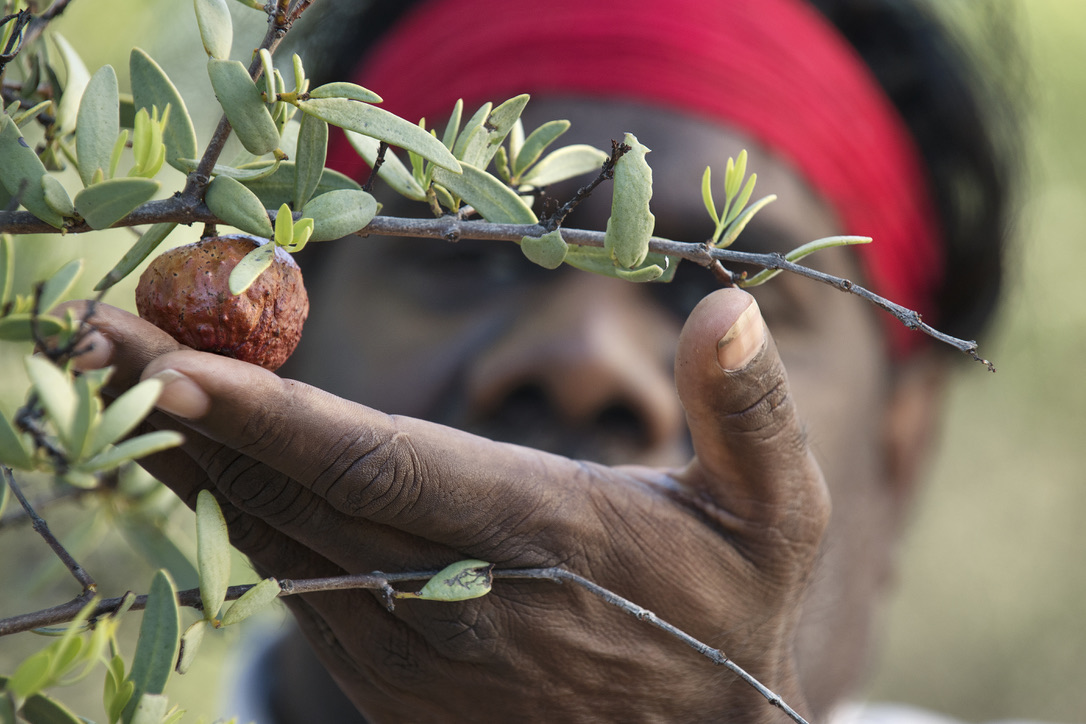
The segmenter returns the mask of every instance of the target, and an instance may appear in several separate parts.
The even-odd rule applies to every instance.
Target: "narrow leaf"
[[[12,236],[5,234],[0,234],[0,309],[4,308],[13,297],[14,271],[14,253]]]
[[[38,315],[36,319],[29,313],[14,313],[0,319],[0,340],[20,342],[29,342],[35,340],[35,323],[37,327],[38,336],[46,337],[58,334],[68,328],[63,321],[55,317],[47,315]]]
[[[756,213],[762,208],[776,199],[776,195],[769,195],[759,200],[747,208],[727,226],[722,237],[715,245],[719,248],[725,248],[731,245],[743,230]]]
[[[634,134],[626,133],[624,143],[632,148],[616,162],[614,173],[614,185],[611,214],[607,222],[604,247],[618,266],[628,269],[633,269],[641,265],[647,256],[655,221],[649,207],[652,191],[652,172],[645,158],[649,149],[638,142]]]
[[[205,633],[210,624],[206,619],[201,619],[190,625],[181,637],[178,658],[175,668],[176,672],[183,675],[189,670],[202,641]]]
[[[309,201],[318,186],[325,167],[328,142],[328,123],[314,116],[303,113],[300,124],[297,141],[295,187],[293,209],[301,209]]]
[[[83,265],[83,259],[76,259],[67,263],[56,272],[43,284],[41,294],[39,299],[40,311],[48,311],[61,301],[70,290],[81,273]]]
[[[223,59],[229,58],[232,44],[233,34],[232,20],[225,0],[193,0],[200,34],[203,45],[208,55],[214,58]]]
[[[484,219],[493,223],[535,224],[538,220],[534,213],[516,193],[494,176],[469,164],[462,164],[462,174],[454,174],[439,168],[434,170],[434,180],[473,206]]]
[[[702,200],[707,211],[715,224],[718,224],[720,220],[716,209],[711,187],[711,167],[707,165],[703,174],[701,186]]]
[[[193,158],[197,153],[197,141],[193,123],[186,106],[177,89],[161,67],[144,51],[138,48],[133,48],[130,55],[130,71],[134,109],[146,108],[149,112],[154,106],[161,110],[169,106],[171,110],[163,135],[163,141],[166,147],[166,162],[184,172],[177,164],[177,158]]]
[[[263,579],[247,591],[227,609],[222,618],[222,625],[225,626],[237,624],[264,608],[280,595],[281,589],[277,580],[272,577]]]
[[[854,236],[832,236],[815,240],[802,245],[785,254],[785,259],[793,262],[798,261],[817,251],[840,246],[866,244],[872,241],[872,237]],[[781,270],[773,269],[764,269],[751,277],[739,282],[739,286],[745,288],[755,287],[768,281],[779,274]]]
[[[302,216],[314,219],[314,227],[310,241],[324,241],[338,239],[362,229],[371,222],[377,212],[377,203],[371,194],[360,190],[336,190],[319,195],[306,204],[302,212]]]
[[[512,174],[514,178],[518,177],[541,157],[542,153],[559,137],[565,133],[571,125],[568,120],[553,120],[538,127],[524,140],[522,145],[516,153],[512,167]]]
[[[370,103],[381,103],[382,99],[379,95],[365,88],[349,82],[333,82],[316,87],[309,92],[309,96],[314,99],[333,98],[341,98]]]
[[[262,98],[260,90],[250,77],[247,69],[239,61],[211,58],[208,62],[208,73],[216,96],[237,137],[247,151],[258,156],[274,151],[278,146],[280,138],[278,128]],[[185,156],[191,157],[196,153]]]
[[[313,115],[333,125],[378,139],[416,153],[440,167],[459,174],[460,166],[456,159],[439,140],[423,129],[379,107],[342,98],[311,99],[298,104],[300,109],[307,114]]]
[[[179,432],[164,430],[159,430],[128,439],[111,447],[87,461],[78,465],[78,469],[87,472],[95,472],[115,467],[126,461],[137,459],[181,444],[185,438]]]
[[[35,152],[26,142],[14,121],[8,115],[0,114],[0,181],[12,198],[17,197],[21,205],[41,220],[57,228],[64,228],[64,219],[46,201],[41,179],[47,172],[44,165]]]
[[[133,720],[138,704],[145,694],[161,694],[173,668],[179,644],[180,622],[175,586],[165,571],[159,570],[153,577],[142,621],[136,650],[128,678],[135,686],[133,696],[125,710],[123,720],[128,723]]]
[[[277,244],[267,243],[257,247],[245,255],[231,271],[228,280],[229,293],[236,295],[244,293],[273,262]]]
[[[451,151],[455,146],[462,118],[463,106],[463,100],[458,98],[448,120],[442,136],[442,143]]]
[[[78,132],[76,138],[76,147],[80,177],[85,187],[89,185],[96,169],[109,170],[113,146],[120,132],[119,119],[119,94],[116,74],[111,65],[105,65],[91,77],[81,102],[78,114]]]
[[[216,618],[223,603],[229,583],[231,550],[226,522],[219,506],[213,495],[208,490],[200,490],[196,505],[197,557],[200,576],[200,592],[205,618],[211,620]]]
[[[529,99],[528,94],[522,94],[508,100],[493,109],[488,115],[479,132],[474,135],[458,158],[471,165],[484,169],[488,166],[498,148],[503,142],[518,119]]]
[[[0,463],[15,469],[29,470],[34,467],[30,444],[25,434],[17,431],[5,414],[0,413]],[[6,483],[0,483],[0,493],[4,493],[8,490]]]
[[[217,176],[210,184],[205,195],[205,202],[211,211],[224,222],[239,229],[262,237],[271,238],[274,231],[266,209],[260,198],[246,186],[234,179],[226,176]]]
[[[84,218],[88,225],[95,229],[106,229],[122,219],[145,202],[149,201],[157,192],[160,186],[159,182],[152,179],[142,178],[113,178],[83,189],[75,196],[75,206],[78,213]]]
[[[139,240],[126,252],[120,260],[95,287],[93,291],[102,291],[111,287],[126,277],[155,250],[176,227],[178,222],[156,223],[140,236]]]
[[[90,74],[83,61],[70,44],[61,34],[53,32],[52,36],[59,51],[65,67],[66,77],[62,95],[57,106],[56,119],[59,135],[64,136],[76,129],[78,112],[84,92],[91,78]]]
[[[609,155],[600,150],[585,144],[575,144],[557,149],[549,154],[532,167],[520,180],[521,184],[538,188],[591,172],[598,172]]]
[[[135,428],[151,411],[162,389],[162,380],[150,378],[135,385],[113,401],[103,412],[86,449],[86,455],[95,456],[108,445],[116,443]]]
[[[74,204],[63,185],[57,178],[49,174],[45,174],[41,178],[43,197],[47,205],[54,211],[64,217],[71,217],[75,216]]]
[[[385,153],[382,166],[378,170],[378,176],[387,183],[396,192],[410,199],[418,201],[424,201],[426,197],[425,192],[415,179],[412,173],[395,154],[390,147]],[[381,142],[377,139],[350,131],[344,131],[349,143],[371,168],[375,165]]]
[[[35,355],[26,358],[26,369],[36,392],[44,408],[56,427],[61,438],[66,444],[70,439],[70,433],[77,402],[76,395],[69,375],[43,357]]]

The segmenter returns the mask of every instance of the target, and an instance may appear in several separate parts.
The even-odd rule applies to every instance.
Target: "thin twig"
[[[568,215],[578,206],[591,195],[595,188],[605,181],[613,178],[615,166],[620,158],[631,149],[630,145],[612,140],[612,153],[609,159],[605,161],[596,177],[590,182],[577,190],[573,197],[551,214],[541,219],[540,226],[547,232],[551,232],[560,226]]]
[[[362,190],[368,193],[372,191],[375,182],[378,176],[378,172],[384,163],[386,154],[389,148],[389,144],[385,141],[381,141],[378,147],[378,151],[368,179],[362,187]]]
[[[51,532],[46,521],[37,514],[26,498],[17,482],[11,469],[5,465],[0,465],[0,469],[8,485],[32,521],[34,530],[38,532],[79,583],[83,586],[84,595],[94,593],[97,589],[97,584],[89,574],[71,555]]]

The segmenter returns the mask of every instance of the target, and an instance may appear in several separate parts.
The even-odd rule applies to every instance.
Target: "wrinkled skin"
[[[352,239],[333,248],[326,278],[311,285],[314,311],[298,356],[284,371],[341,396],[232,360],[190,351],[135,317],[107,307],[95,319],[102,333],[83,365],[116,364],[116,387],[172,369],[162,401],[150,424],[185,431],[186,445],[148,460],[147,466],[191,505],[200,489],[211,488],[223,504],[234,542],[265,573],[294,579],[354,572],[432,569],[464,557],[483,558],[503,568],[563,565],[632,600],[727,654],[805,715],[820,717],[853,687],[864,664],[870,618],[890,575],[894,545],[931,422],[941,369],[922,355],[891,373],[877,317],[859,301],[803,280],[780,278],[757,297],[773,335],[765,334],[743,291],[716,291],[690,311],[688,302],[714,286],[709,275],[695,267],[672,292],[564,271],[539,273],[511,247]],[[401,600],[391,614],[366,590],[314,594],[286,600],[322,663],[369,721],[782,721],[784,716],[742,683],[676,641],[569,585],[499,581],[490,596],[457,604]],[[601,146],[628,128],[653,150],[657,234],[686,240],[706,237],[697,181],[706,162],[721,170],[727,157],[748,146],[761,191],[781,195],[750,235],[758,244],[784,249],[837,231],[832,214],[787,168],[737,134],[670,113],[603,103],[536,102],[534,121],[571,117],[577,138]],[[331,701],[313,695],[304,678],[278,680],[280,698],[295,698],[310,721],[325,721]],[[611,467],[490,440],[416,418],[426,418],[615,465]],[[722,369],[717,343],[742,316],[749,331],[723,350],[725,362],[754,358],[737,370]],[[859,271],[847,251],[826,253],[821,267],[856,279]],[[598,229],[609,200],[604,196],[575,221]]]

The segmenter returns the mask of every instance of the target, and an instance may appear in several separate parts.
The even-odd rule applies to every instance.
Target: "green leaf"
[[[556,229],[539,237],[532,237],[526,236],[521,239],[520,244],[521,250],[529,260],[547,269],[556,269],[564,262],[568,249],[568,245],[562,237],[560,229]]]
[[[303,112],[317,117],[333,125],[384,141],[388,143],[414,152],[438,166],[456,173],[460,172],[460,165],[446,147],[435,137],[421,128],[379,107],[342,98],[325,98],[300,102],[299,107]]]
[[[789,261],[796,262],[817,251],[840,246],[866,244],[872,241],[872,237],[854,236],[832,236],[815,240],[802,245],[785,254],[784,258]],[[779,274],[781,270],[775,269],[764,269],[751,277],[743,280],[738,283],[741,288],[750,288],[765,283]]]
[[[387,183],[396,192],[410,199],[418,201],[425,201],[426,196],[425,192],[415,179],[411,172],[389,147],[384,156],[383,164],[378,170],[378,176]],[[375,164],[381,142],[377,139],[350,131],[345,131],[348,142],[372,169]]]
[[[723,226],[729,224],[740,214],[747,204],[752,193],[757,179],[757,174],[751,174],[744,188],[736,198],[732,207],[723,221]]]
[[[133,696],[124,712],[123,721],[132,722],[139,701],[146,694],[161,694],[173,668],[179,646],[180,622],[175,586],[165,571],[159,570],[153,577],[141,625],[136,649],[128,679],[135,684]]]
[[[211,58],[208,62],[208,74],[218,101],[240,142],[251,153],[258,156],[274,151],[279,145],[280,138],[278,128],[262,98],[261,91],[253,81],[244,65],[240,61]],[[196,153],[185,155],[191,157]]]
[[[144,434],[124,441],[108,448],[94,457],[78,465],[78,469],[87,472],[96,472],[101,470],[110,469],[130,460],[137,459],[181,444],[185,440],[180,432],[161,430]]]
[[[111,65],[105,65],[91,77],[81,102],[78,114],[78,132],[76,138],[76,147],[80,177],[85,187],[89,185],[96,169],[109,170],[113,147],[120,131],[119,120],[119,94],[116,74]]]
[[[703,203],[707,211],[715,224],[718,224],[720,220],[712,194],[711,183],[711,167],[707,165],[702,178],[701,190]]]
[[[284,203],[280,207],[277,212],[274,222],[274,236],[273,241],[275,246],[284,247],[291,246],[294,239],[294,227],[292,213],[290,206]],[[244,286],[247,288],[248,284]]]
[[[332,82],[317,87],[308,92],[311,99],[342,98],[369,103],[382,103],[382,98],[372,91],[352,83],[346,82]]]
[[[452,150],[455,146],[459,130],[463,109],[463,100],[458,98],[448,120],[442,136],[442,142],[448,149]]]
[[[57,304],[69,291],[82,271],[83,259],[76,259],[67,263],[56,272],[43,284],[39,302],[41,311],[47,311]]]
[[[493,109],[488,115],[485,121],[465,146],[458,158],[470,165],[485,169],[521,114],[529,99],[528,94],[522,94],[508,100]]]
[[[7,683],[7,687],[19,697],[24,698],[36,693],[47,685],[52,678],[57,654],[54,647],[50,646],[33,654],[21,662]]]
[[[44,357],[34,355],[26,358],[26,369],[40,401],[56,427],[61,439],[67,444],[70,439],[70,433],[77,402],[77,399],[70,376]]]
[[[493,223],[535,224],[538,220],[534,213],[516,193],[494,176],[471,165],[464,163],[462,174],[452,174],[440,168],[434,170],[434,180],[473,206],[484,219]]]
[[[493,564],[478,560],[463,560],[448,566],[430,579],[418,593],[399,596],[428,600],[447,601],[458,601],[479,598],[491,591]]]
[[[65,67],[66,77],[62,95],[57,105],[56,120],[58,135],[63,136],[76,129],[78,112],[84,92],[91,78],[90,74],[82,60],[74,49],[61,34],[53,32],[52,36],[59,51]]]
[[[137,702],[129,724],[163,724],[169,710],[169,702],[166,696],[156,693],[144,693]]]
[[[248,590],[225,611],[221,623],[223,627],[239,623],[265,607],[277,598],[281,592],[280,584],[273,576],[262,580]]]
[[[314,116],[303,113],[300,124],[297,141],[295,187],[293,209],[302,209],[309,200],[319,184],[326,162],[328,139],[328,123]]]
[[[276,250],[276,243],[265,243],[253,249],[244,256],[231,271],[228,280],[228,286],[230,293],[236,295],[244,293],[273,262]]]
[[[369,224],[377,213],[377,203],[371,194],[360,190],[336,190],[319,195],[306,204],[302,212],[302,216],[314,219],[314,228],[310,241],[324,241],[337,239],[357,231]]]
[[[161,380],[149,378],[135,385],[113,401],[103,412],[86,448],[86,454],[92,457],[104,450],[107,445],[114,444],[130,432],[150,413],[163,387]]]
[[[634,134],[626,133],[624,143],[632,148],[616,162],[614,173],[614,187],[611,214],[607,222],[604,247],[618,266],[628,269],[633,269],[641,265],[647,256],[650,238],[654,229],[655,219],[648,206],[652,195],[652,172],[645,158],[649,149],[638,142]]]
[[[515,155],[511,170],[514,178],[518,177],[540,158],[542,154],[555,140],[566,132],[571,125],[568,120],[554,120],[543,124],[534,130],[524,141]]]
[[[140,236],[139,240],[126,252],[118,263],[95,286],[94,291],[102,291],[111,287],[126,277],[155,250],[176,227],[178,222],[156,223]]]
[[[169,106],[171,110],[169,119],[163,134],[163,141],[166,147],[166,162],[184,172],[178,165],[177,158],[193,158],[197,153],[197,140],[191,117],[184,102],[177,89],[161,67],[144,51],[138,48],[133,48],[130,55],[130,73],[135,110],[145,108],[150,112],[154,106],[161,110]]]
[[[219,164],[214,165],[211,172],[212,176],[227,176],[244,183],[259,180],[271,175],[277,171],[281,163],[280,159],[276,158],[272,160],[262,160],[246,164],[240,167],[236,167]],[[199,167],[199,159],[178,159],[178,165],[188,168],[190,173]]]
[[[233,34],[232,20],[225,0],[193,0],[200,34],[203,45],[208,55],[217,59],[229,59],[232,44]]]
[[[124,218],[134,210],[152,198],[160,187],[159,182],[152,179],[134,178],[113,178],[83,189],[75,196],[75,206],[77,211],[93,229],[105,229]]]
[[[75,714],[61,703],[43,694],[35,694],[27,699],[20,711],[21,718],[30,724],[84,724],[84,720]]]
[[[64,219],[46,202],[44,190],[41,179],[47,173],[44,165],[35,152],[26,142],[14,121],[8,115],[0,114],[0,182],[12,197],[18,197],[20,204],[38,218],[59,229],[64,227]]]
[[[14,313],[0,319],[0,340],[20,342],[35,341],[33,322],[33,315],[29,313]],[[55,335],[69,328],[64,321],[52,316],[44,315],[38,315],[36,322],[39,336],[46,337]]]
[[[726,227],[721,239],[714,244],[718,248],[726,248],[732,244],[757,212],[762,208],[776,199],[776,195],[769,195],[759,200],[747,208]]]
[[[284,203],[290,203],[293,199],[297,169],[295,162],[283,162],[278,170],[267,177],[254,181],[245,181],[244,185],[256,194],[264,208],[277,208]],[[360,184],[343,174],[326,168],[322,174],[320,183],[316,190],[317,194],[339,189],[361,189]]]
[[[15,264],[14,257],[13,241],[11,236],[7,234],[0,234],[0,311],[4,308],[13,297],[14,271]]]
[[[225,176],[217,176],[209,185],[205,195],[205,202],[211,211],[224,222],[247,232],[266,238],[272,238],[274,231],[266,209],[260,198],[252,190],[235,179]]]
[[[96,423],[101,411],[101,402],[97,395],[99,386],[95,378],[100,376],[79,375],[75,377],[73,386],[76,392],[77,402],[72,426],[70,454],[73,459],[79,459],[83,453],[90,433]]]
[[[172,538],[164,532],[165,521],[150,518],[144,511],[137,509],[115,518],[118,528],[133,550],[143,557],[153,567],[166,569],[182,589],[189,589],[197,587],[199,583],[199,575],[195,565]]]
[[[508,150],[510,159],[516,159],[523,148],[525,141],[524,128],[522,119],[518,119],[514,124],[508,137]]]
[[[6,415],[0,413],[0,463],[19,470],[30,470],[34,468],[32,449],[25,433],[18,432]],[[6,493],[8,488],[6,483],[0,483],[1,493]]]
[[[549,154],[531,168],[520,180],[520,184],[537,188],[548,186],[557,182],[592,172],[598,172],[609,155],[591,146],[584,144],[575,144],[557,149]]]
[[[570,245],[564,262],[581,270],[627,281],[641,283],[658,281],[662,282],[669,281],[673,278],[676,266],[666,254],[649,253],[642,266],[632,270],[623,269],[615,265],[609,253],[604,248]]]
[[[227,525],[218,503],[210,491],[200,490],[196,506],[197,553],[198,567],[200,575],[200,593],[204,611],[204,617],[209,620],[215,620],[223,604],[229,584],[231,553]]]
[[[207,619],[201,619],[191,624],[185,631],[180,640],[179,654],[175,668],[176,673],[184,675],[189,670],[202,641],[205,633],[211,623]]]
[[[486,102],[467,120],[458,135],[452,149],[453,155],[459,159],[464,157],[477,134],[484,133],[483,127],[492,109],[492,103]]]
[[[56,178],[48,173],[41,177],[43,197],[47,205],[54,211],[64,217],[74,217],[75,211],[73,203],[62,183]]]

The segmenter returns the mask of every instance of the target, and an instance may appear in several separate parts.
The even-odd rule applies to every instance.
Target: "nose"
[[[541,427],[551,422],[583,431],[623,428],[647,459],[665,449],[674,449],[676,440],[683,435],[682,414],[673,383],[672,368],[679,323],[656,307],[640,285],[578,272],[569,272],[544,291],[504,335],[496,339],[472,368],[467,381],[468,402],[475,416],[499,418],[511,407],[528,403],[535,411],[554,420],[539,419]]]

